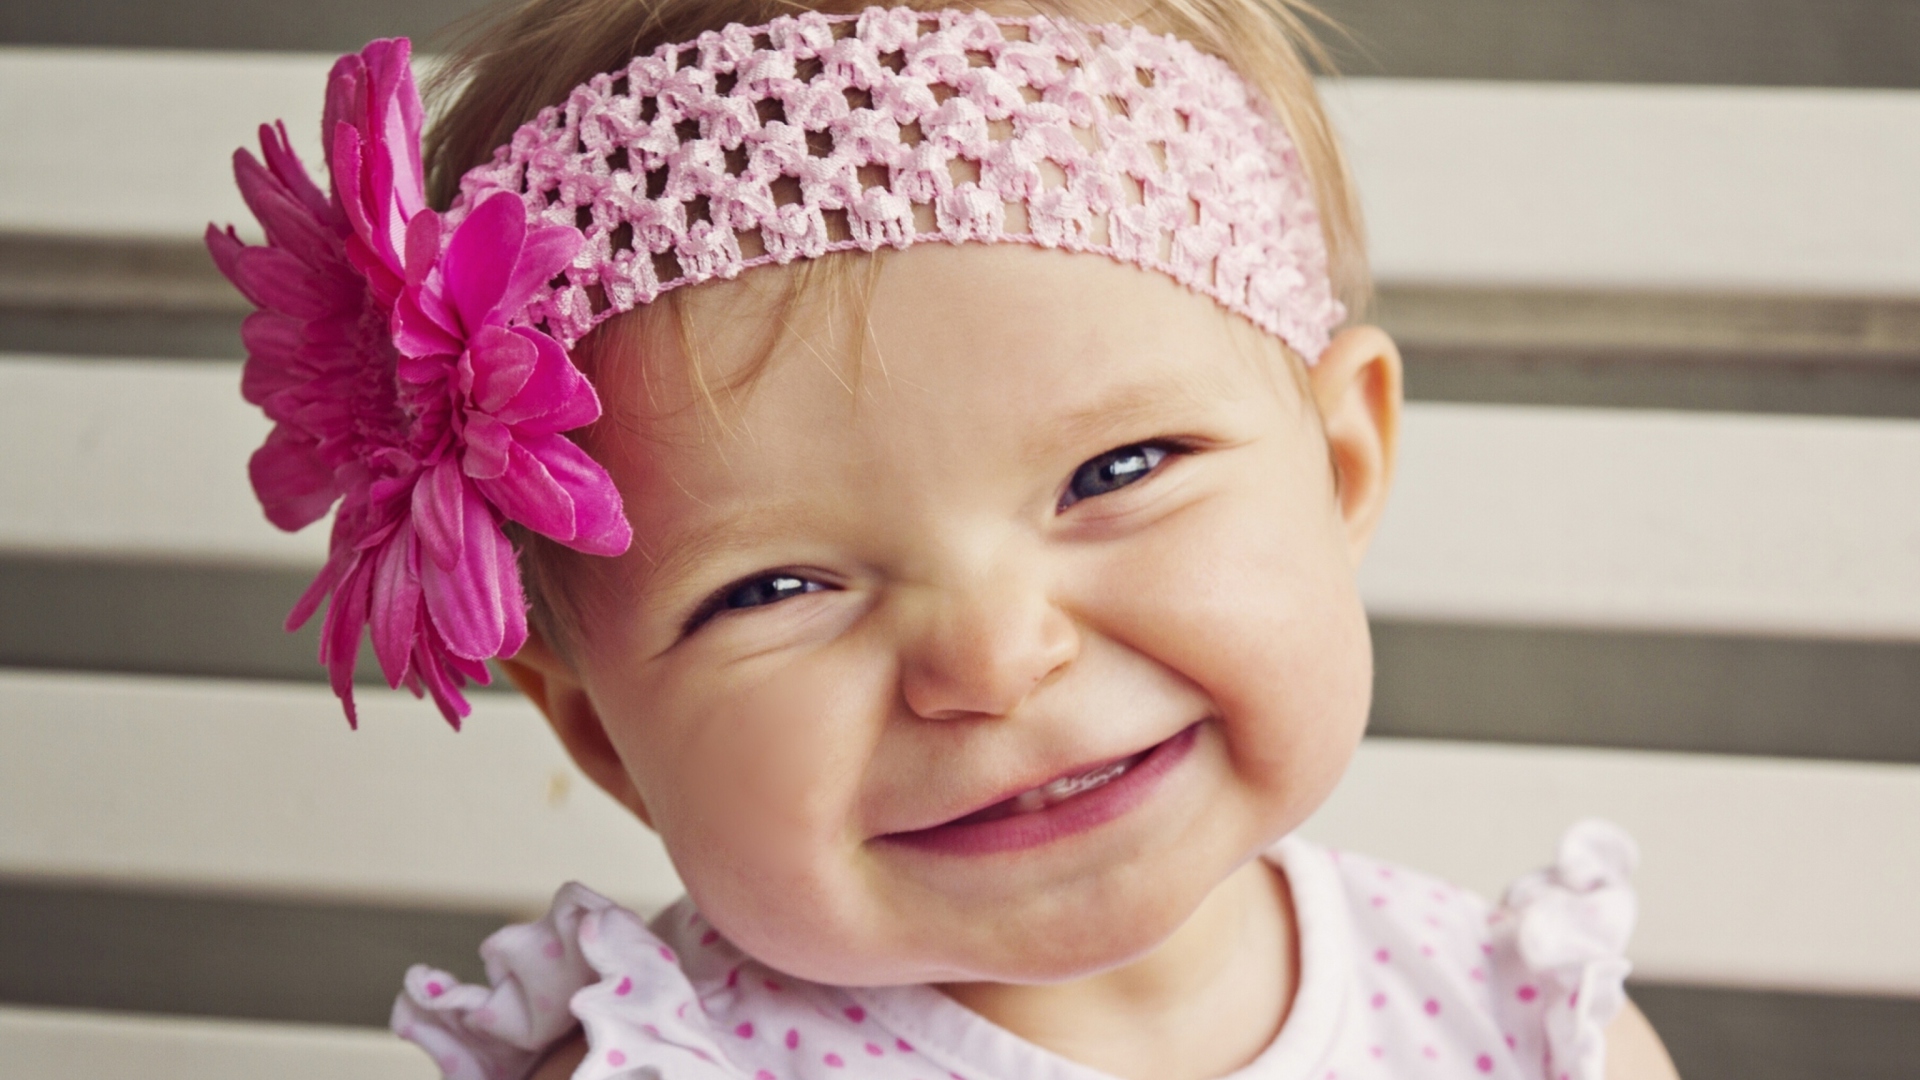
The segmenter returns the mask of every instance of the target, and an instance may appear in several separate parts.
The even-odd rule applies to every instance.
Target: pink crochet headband
[[[366,630],[388,683],[431,695],[451,723],[469,712],[461,687],[489,681],[485,660],[514,654],[526,641],[525,604],[507,520],[591,554],[621,554],[631,534],[611,479],[564,435],[597,419],[601,405],[565,352],[599,323],[679,287],[833,251],[903,248],[919,242],[1016,242],[1099,254],[1161,272],[1278,336],[1311,364],[1345,314],[1330,288],[1325,245],[1305,168],[1287,132],[1227,64],[1167,35],[1039,17],[998,19],[974,11],[871,8],[856,16],[794,15],[757,27],[732,26],[633,59],[624,70],[596,76],[515,132],[490,162],[469,171],[444,215],[426,208],[419,145],[422,112],[404,39],[375,42],[335,65],[323,117],[331,195],[314,186],[279,126],[261,128],[265,164],[239,150],[235,176],[268,241],[259,247],[210,226],[207,241],[219,268],[261,309],[246,321],[244,394],[276,423],[249,470],[270,521],[300,529],[338,505],[328,563],[287,621],[296,628],[327,602],[320,655],[352,720],[352,671]]]

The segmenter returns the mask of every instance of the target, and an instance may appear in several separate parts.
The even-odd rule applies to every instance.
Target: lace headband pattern
[[[1160,271],[1252,320],[1313,362],[1344,314],[1329,285],[1326,250],[1309,179],[1292,140],[1230,66],[1175,38],[1128,26],[1089,27],[1043,17],[996,18],[977,12],[873,8],[857,16],[796,15],[758,27],[731,26],[632,60],[624,70],[596,77],[522,127],[490,162],[466,174],[452,219],[499,191],[519,193],[536,222],[579,228],[587,241],[571,267],[534,297],[527,314],[569,346],[600,322],[678,287],[828,252],[943,242],[1014,241],[1100,254]]]
[[[515,654],[527,639],[526,604],[509,522],[591,555],[621,555],[632,540],[620,497],[606,471],[566,436],[600,417],[600,400],[566,352],[597,324],[679,287],[834,251],[1000,240],[1095,253],[1162,272],[1273,333],[1312,363],[1345,313],[1330,291],[1326,251],[1308,177],[1294,143],[1230,66],[1176,39],[1135,28],[874,7],[854,17],[804,14],[663,47],[587,83],[519,129],[491,161],[468,172],[444,215],[426,207],[419,139],[423,117],[405,39],[375,41],[332,69],[322,125],[330,192],[315,185],[279,125],[261,127],[262,159],[237,151],[235,180],[267,236],[259,246],[210,225],[206,240],[217,266],[259,309],[245,321],[242,393],[275,423],[248,472],[271,523],[295,531],[334,513],[329,560],[287,620],[293,630],[326,606],[319,654],[351,723],[355,665],[367,637],[388,685],[430,696],[453,725],[470,712],[463,686],[490,680],[486,660]]]

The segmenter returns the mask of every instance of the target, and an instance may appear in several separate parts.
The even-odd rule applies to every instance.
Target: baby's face
[[[625,496],[637,539],[611,592],[591,601],[572,670],[617,762],[616,794],[645,809],[703,913],[741,947],[776,967],[822,982],[1052,981],[1111,967],[1161,942],[1236,868],[1303,820],[1329,793],[1361,735],[1370,695],[1370,648],[1352,571],[1361,541],[1340,509],[1321,425],[1275,340],[1161,275],[1106,260],[1010,245],[924,246],[881,262],[862,356],[858,318],[824,289],[776,320],[777,271],[688,294],[709,379],[718,384],[777,337],[763,373],[739,396],[718,391],[724,431],[698,399],[666,335],[656,335],[649,376],[607,383],[608,409],[623,434],[597,448]]]

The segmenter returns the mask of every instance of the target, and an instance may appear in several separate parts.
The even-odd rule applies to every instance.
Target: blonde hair
[[[851,15],[877,0],[529,0],[469,29],[466,39],[435,72],[426,90],[434,119],[423,144],[429,203],[444,210],[457,194],[461,175],[486,161],[543,107],[564,101],[573,89],[598,74],[623,68],[632,57],[736,23],[754,26],[802,10]],[[1335,294],[1354,315],[1366,310],[1372,292],[1357,193],[1313,82],[1314,70],[1331,70],[1327,55],[1308,27],[1333,24],[1305,0],[883,0],[921,10],[971,6],[1000,14],[1042,14],[1093,23],[1125,22],[1177,36],[1229,63],[1262,94],[1294,139],[1315,190]],[[531,533],[518,532],[536,624],[554,645],[566,648],[579,611],[561,564],[593,563]],[[698,337],[680,292],[670,292],[653,304],[612,319],[575,347],[575,360],[595,383],[601,383],[607,357],[622,353],[666,319],[689,359]],[[868,256],[850,252],[790,267],[789,298],[822,283],[844,286],[859,277],[848,264]],[[761,365],[749,363],[737,371],[728,389],[752,381]],[[695,364],[692,382],[711,403],[714,394]]]

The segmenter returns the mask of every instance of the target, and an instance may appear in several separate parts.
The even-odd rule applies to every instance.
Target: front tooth
[[[1050,804],[1044,788],[1037,788],[1022,793],[1014,798],[1012,802],[1012,809],[1014,813],[1026,813],[1043,809]]]

